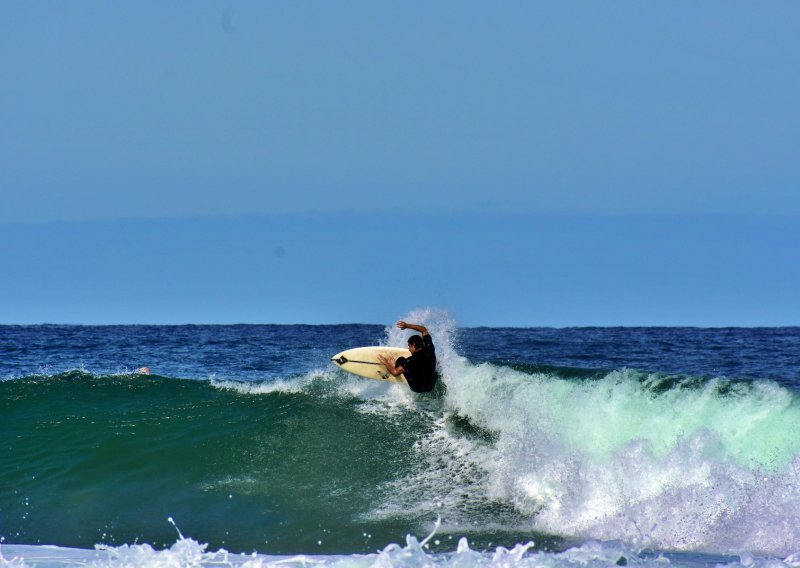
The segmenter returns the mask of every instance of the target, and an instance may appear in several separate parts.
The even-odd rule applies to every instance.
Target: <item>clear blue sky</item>
[[[800,104],[800,4],[789,2],[615,3],[313,2],[5,2],[0,5],[0,181],[0,323],[389,322],[416,307],[434,306],[450,310],[461,325],[783,325],[800,323]]]

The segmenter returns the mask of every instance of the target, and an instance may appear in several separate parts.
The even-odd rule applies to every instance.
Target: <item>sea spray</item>
[[[446,370],[450,368],[451,362],[464,360],[462,356],[458,355],[456,351],[456,340],[457,330],[456,323],[446,310],[426,308],[412,311],[402,318],[406,322],[422,325],[427,327],[435,345],[437,357],[437,363],[440,370]],[[385,330],[385,337],[384,344],[388,346],[401,347],[406,347],[408,338],[418,332],[409,329],[401,330],[394,326],[388,326]]]
[[[727,550],[739,546],[758,551],[792,552],[800,538],[800,440],[795,436],[800,419],[797,395],[771,382],[733,383],[724,380],[676,382],[666,389],[660,388],[659,378],[631,371],[613,372],[597,380],[563,380],[559,376],[521,373],[506,367],[485,364],[466,367],[448,379],[448,402],[456,412],[498,436],[489,459],[482,460],[488,476],[483,484],[491,498],[506,502],[531,517],[536,531],[580,537],[619,538],[653,547],[692,550]]]

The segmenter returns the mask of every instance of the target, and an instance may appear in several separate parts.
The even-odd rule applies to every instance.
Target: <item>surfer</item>
[[[415,392],[429,392],[433,390],[439,377],[436,370],[436,356],[434,344],[427,328],[421,325],[411,324],[401,320],[397,322],[397,327],[403,330],[410,329],[419,332],[423,335],[412,335],[408,340],[408,348],[411,353],[410,357],[399,357],[394,361],[383,355],[378,356],[390,374],[396,377],[403,375],[411,390]]]

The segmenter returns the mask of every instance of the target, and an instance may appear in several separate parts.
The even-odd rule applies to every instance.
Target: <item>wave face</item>
[[[459,330],[443,312],[420,310],[406,318],[426,323],[434,336],[446,393],[416,396],[406,388],[349,376],[326,362],[336,345],[404,344],[408,332],[371,326],[325,330],[311,326],[269,329],[121,329],[130,338],[126,348],[109,329],[23,329],[21,335],[41,336],[22,353],[19,338],[3,343],[9,365],[0,384],[0,535],[7,543],[91,548],[100,543],[113,547],[149,543],[158,548],[175,546],[175,528],[165,520],[173,517],[183,532],[215,549],[276,554],[371,554],[408,533],[425,535],[440,518],[435,537],[426,543],[428,553],[452,551],[463,536],[462,552],[535,541],[538,552],[581,550],[595,540],[624,542],[627,548],[718,554],[742,551],[781,558],[800,550],[800,401],[792,362],[773,364],[771,378],[751,378],[768,364],[763,359],[737,364],[744,371],[734,378],[696,372],[727,346],[699,353],[692,342],[709,330],[685,330],[683,344],[676,330],[638,332],[677,344],[675,355],[662,357],[662,370],[633,370],[615,362],[632,347],[619,339],[625,330],[585,330],[583,341],[600,351],[622,345],[606,359],[589,349],[575,351],[576,330],[563,330],[560,348],[557,330]],[[800,332],[775,329],[769,343],[793,344]],[[149,362],[154,374],[147,377],[120,369],[124,358],[134,367]],[[658,350],[638,341],[639,360],[659,361]],[[275,355],[262,361],[251,352],[266,343]],[[765,334],[765,330],[726,330],[732,337]],[[693,361],[687,373],[672,373],[684,358]],[[76,349],[76,333],[95,347]],[[80,358],[84,370],[59,370]],[[576,365],[589,355],[593,365]],[[5,337],[21,329],[5,327]],[[286,353],[302,353],[301,363]]]

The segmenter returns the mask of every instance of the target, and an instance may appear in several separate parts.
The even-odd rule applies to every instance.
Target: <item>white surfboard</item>
[[[396,377],[392,376],[378,358],[378,355],[383,355],[391,359],[395,359],[400,356],[407,357],[411,356],[410,350],[401,348],[374,346],[372,347],[360,347],[347,350],[337,354],[332,358],[332,362],[346,371],[363,377],[390,382],[405,382],[403,376]]]

